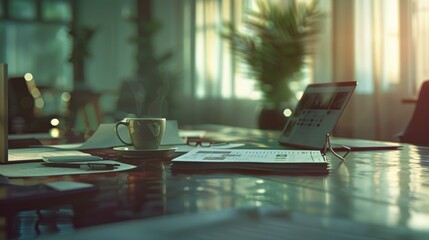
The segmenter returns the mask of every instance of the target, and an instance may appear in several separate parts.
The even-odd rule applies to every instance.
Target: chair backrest
[[[99,101],[100,101],[101,94],[87,90],[77,90],[72,92],[71,93],[71,98],[68,106],[69,122],[68,126],[66,127],[66,131],[95,131],[99,125],[103,122],[103,114],[101,110]]]
[[[400,141],[404,143],[408,143],[423,146],[429,146],[429,80],[425,80],[422,84],[412,117],[407,127],[400,138]]]
[[[17,77],[9,77],[8,84],[8,123],[9,127],[8,132],[11,134],[38,133],[47,133],[53,127],[50,122],[53,118],[58,118],[58,115],[47,115],[43,114],[43,109],[45,104],[41,93],[33,78]]]

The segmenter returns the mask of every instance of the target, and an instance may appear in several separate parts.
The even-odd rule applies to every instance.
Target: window
[[[195,4],[195,50],[194,54],[195,62],[195,83],[194,94],[200,99],[210,97],[229,99],[237,99],[258,100],[262,98],[262,94],[259,90],[254,79],[251,79],[246,73],[246,66],[235,60],[231,54],[229,43],[221,37],[222,28],[227,27],[223,24],[228,22],[245,31],[242,27],[242,21],[245,13],[251,10],[257,10],[256,0],[198,0]],[[312,58],[307,60],[310,64],[304,71],[303,82],[291,86],[297,90],[302,90],[307,82],[311,82],[312,71],[311,66]],[[273,1],[281,7],[286,7],[288,2],[282,1]]]
[[[357,92],[368,94],[373,94],[375,90],[373,82],[378,80],[382,91],[388,91],[392,84],[398,84],[399,82],[399,23],[399,16],[398,1],[384,0],[377,1],[367,0],[360,0],[355,2],[355,79],[359,82],[359,86]]]
[[[0,18],[3,18],[5,13],[3,12],[5,12],[4,8],[4,4],[3,0],[0,0]]]
[[[389,0],[372,1],[371,0],[360,0],[355,2],[355,78],[359,81],[360,85],[357,92],[372,94],[375,90],[375,86],[379,86],[381,91],[386,92],[403,81],[409,89],[405,90],[408,95],[417,93],[420,86],[423,81],[429,79],[429,50],[426,46],[429,38],[429,2],[425,0],[393,1]]]
[[[429,48],[426,46],[429,41],[429,1],[425,0],[412,0],[413,5],[412,14],[412,44],[414,47],[414,67],[416,83],[415,85],[415,89],[417,92],[420,86],[421,86],[422,82],[429,79]]]
[[[46,20],[47,21],[67,21],[65,22],[71,21],[72,17],[70,2],[67,0],[42,0],[42,19]]]
[[[71,0],[0,0],[0,43],[0,62],[8,63],[8,73],[9,77],[22,76],[27,73],[31,73],[34,77],[35,82],[40,89],[50,88],[64,90],[68,90],[72,88],[73,84],[71,81],[71,67],[68,62],[68,58],[70,53],[71,40],[68,34],[68,25],[72,19],[72,7]],[[53,103],[49,105],[53,109],[45,108],[42,111],[51,112],[56,112],[61,106],[57,106],[60,101],[44,99]],[[43,96],[48,99],[51,95],[47,93]]]
[[[70,73],[67,62],[70,49],[70,40],[67,33],[68,29],[68,25],[71,19],[72,6],[69,0],[3,0],[1,6],[8,6],[3,13],[6,17],[0,20],[0,42],[5,43],[0,46],[2,54],[0,57],[0,62],[4,62],[8,63],[8,72],[10,76],[21,76],[29,71],[34,75],[38,85],[71,87],[67,80]]]
[[[224,22],[234,22],[239,23],[246,8],[250,7],[252,1],[246,0],[199,0],[196,2],[195,19],[196,28],[195,37],[196,44],[195,55],[195,77],[196,81],[195,86],[195,93],[198,98],[212,97],[229,98],[253,98],[259,96],[259,92],[255,89],[253,80],[246,79],[242,71],[237,70],[230,53],[229,47],[221,37],[221,33]]]
[[[35,77],[36,83],[41,86],[59,86],[70,87],[70,83],[67,79],[67,75],[69,70],[67,66],[68,64],[67,60],[70,52],[70,40],[67,31],[67,26],[36,23],[30,24],[26,23],[12,22],[0,23],[0,27],[2,34],[0,37],[7,47],[4,51],[5,55],[1,61],[8,63],[8,76],[21,76],[30,71]]]
[[[37,15],[36,9],[36,1],[30,0],[12,0],[14,1],[9,1],[9,9],[8,9],[10,17],[15,19],[24,20],[35,20]]]

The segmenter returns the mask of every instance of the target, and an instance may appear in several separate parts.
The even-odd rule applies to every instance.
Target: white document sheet
[[[86,142],[74,144],[47,145],[49,147],[64,150],[69,149],[82,150],[89,149],[93,149],[108,148],[116,146],[123,145],[123,144],[117,137],[115,131],[115,123],[108,123],[106,124],[101,124],[90,138]]]
[[[20,161],[33,160],[42,160],[43,157],[54,156],[86,156],[91,154],[81,152],[76,150],[59,150],[52,148],[24,148],[22,149],[9,149],[8,152],[8,162]]]
[[[35,177],[50,176],[65,175],[88,174],[100,173],[111,172],[115,172],[122,171],[135,168],[136,166],[109,160],[106,160],[102,163],[115,163],[120,165],[113,170],[91,170],[76,168],[49,167],[43,166],[41,162],[22,163],[1,165],[0,168],[0,174],[7,177]]]

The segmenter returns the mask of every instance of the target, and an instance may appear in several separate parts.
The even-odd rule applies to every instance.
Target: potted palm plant
[[[70,27],[68,32],[72,39],[72,50],[70,56],[68,60],[73,64],[73,76],[75,84],[80,84],[82,85],[85,81],[85,62],[88,57],[90,57],[90,53],[89,49],[91,41],[96,32],[96,27],[91,27],[85,26],[79,27],[75,24],[70,26]]]
[[[296,3],[292,1],[284,9],[267,1],[257,1],[258,10],[249,10],[245,15],[243,22],[243,27],[246,32],[238,30],[234,25],[229,23],[227,28],[223,35],[229,42],[231,46],[232,52],[245,66],[249,77],[256,80],[257,84],[263,95],[264,103],[264,112],[273,112],[280,117],[280,120],[276,120],[271,116],[266,117],[274,122],[265,125],[263,124],[264,114],[260,115],[260,121],[259,123],[261,128],[279,128],[283,127],[286,119],[276,112],[281,112],[284,105],[293,100],[295,94],[290,86],[291,83],[298,81],[303,77],[302,71],[307,63],[307,57],[313,52],[314,48],[324,15],[318,8],[317,2],[308,3]]]

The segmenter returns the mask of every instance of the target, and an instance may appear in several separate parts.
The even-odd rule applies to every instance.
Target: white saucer
[[[176,149],[175,147],[163,146],[157,149],[143,149],[145,150],[136,149],[132,146],[118,146],[120,147],[115,147],[112,149],[116,151],[120,154],[125,157],[144,157],[153,156],[151,157],[165,156],[170,154],[174,152]]]

